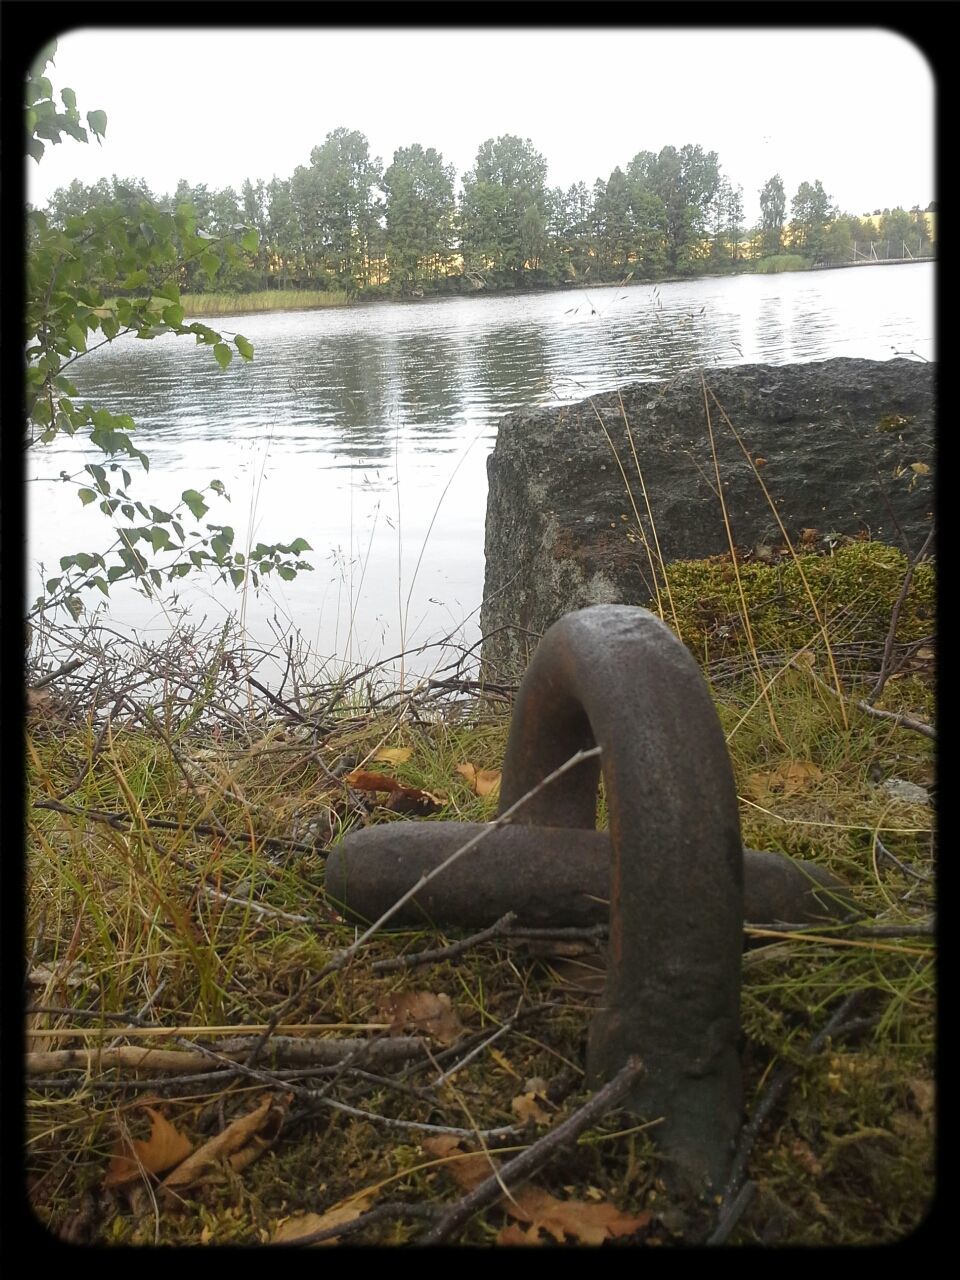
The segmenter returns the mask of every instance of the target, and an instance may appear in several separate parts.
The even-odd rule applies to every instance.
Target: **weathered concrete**
[[[486,528],[486,574],[481,620],[484,661],[490,674],[515,676],[524,670],[540,636],[562,614],[595,603],[647,604],[655,594],[646,541],[655,559],[658,553],[644,495],[645,488],[662,560],[695,559],[729,551],[705,412],[705,383],[724,499],[737,547],[782,542],[782,535],[752,469],[724,417],[728,417],[755,461],[791,540],[808,528],[823,534],[863,535],[916,551],[927,534],[933,513],[934,365],[908,360],[874,361],[835,359],[818,363],[780,366],[749,365],[691,372],[666,383],[642,383],[574,405],[504,417],[488,465],[489,489]],[[911,469],[916,462],[932,468],[928,475]]]

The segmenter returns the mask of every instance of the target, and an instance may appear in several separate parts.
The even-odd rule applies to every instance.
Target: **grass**
[[[216,293],[182,294],[181,304],[187,317],[222,316],[269,311],[294,310],[309,310],[348,305],[350,296],[344,291],[278,290],[264,290],[241,294]]]
[[[389,1127],[393,1121],[491,1131],[517,1122],[517,1097],[540,1091],[540,1118],[501,1146],[520,1148],[583,1101],[583,1044],[595,996],[590,986],[591,942],[532,944],[504,936],[474,946],[459,958],[381,972],[375,965],[450,942],[434,933],[380,931],[346,970],[316,977],[357,935],[323,898],[324,852],[355,824],[396,819],[343,780],[354,766],[380,770],[440,798],[440,818],[482,822],[494,816],[496,797],[475,795],[456,766],[500,767],[509,723],[509,698],[382,686],[376,669],[330,681],[301,650],[284,656],[280,706],[246,682],[253,661],[236,635],[178,632],[156,647],[119,646],[93,628],[35,631],[29,683],[60,665],[64,648],[84,661],[34,693],[28,724],[28,1052],[117,1044],[117,1051],[84,1064],[29,1058],[27,1184],[37,1217],[65,1240],[102,1243],[251,1243],[272,1240],[285,1219],[326,1210],[366,1190],[365,1207],[396,1206],[354,1239],[379,1245],[412,1242],[424,1229],[414,1211],[461,1195],[449,1176],[458,1156],[429,1149],[424,1130]],[[734,1243],[869,1244],[898,1239],[921,1221],[933,1194],[934,953],[931,937],[915,930],[932,912],[932,812],[897,799],[877,781],[892,777],[929,789],[934,779],[931,740],[858,708],[875,683],[906,563],[889,548],[851,542],[828,556],[804,555],[763,566],[727,558],[668,567],[670,613],[701,664],[726,731],[738,784],[745,844],[817,861],[845,879],[864,913],[890,928],[888,935],[787,934],[745,952],[742,1008],[747,1115],[786,1066],[795,1072],[761,1130],[748,1166],[755,1193],[730,1237]],[[673,1241],[655,1149],[635,1120],[609,1117],[535,1179],[556,1197],[652,1215],[638,1240]],[[378,1037],[389,997],[422,992],[447,996],[464,1031],[400,1071],[322,1070],[294,1056],[294,1048]],[[236,1155],[172,1194],[143,1168],[126,1184],[109,1181],[121,1137],[149,1138],[148,1104],[196,1147],[268,1106],[271,1123],[239,1140]],[[933,719],[932,566],[919,565],[901,611],[893,653],[900,666],[885,683],[876,708]],[[226,1054],[239,1036],[247,1047],[282,1006],[274,1047],[251,1077],[225,1058],[164,1073],[128,1062],[145,1044],[196,1056],[198,1043]],[[861,991],[863,1024],[816,1055],[803,1052],[843,996]],[[469,1221],[456,1242],[494,1243],[506,1220],[495,1207]],[[830,689],[834,676],[808,592],[825,618],[845,707]],[[439,1085],[453,1053],[488,1042]],[[382,748],[406,748],[405,759],[376,763]],[[162,1143],[157,1136],[138,1151],[145,1162]],[[742,610],[752,615],[753,648],[747,642]]]

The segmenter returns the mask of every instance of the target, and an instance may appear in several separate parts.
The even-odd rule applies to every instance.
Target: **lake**
[[[309,541],[313,571],[244,601],[244,626],[254,642],[267,643],[293,625],[318,654],[353,666],[449,636],[464,646],[476,642],[484,571],[485,464],[501,415],[519,408],[567,403],[635,381],[664,380],[689,367],[813,361],[838,356],[887,359],[899,352],[934,359],[934,263],[704,279],[675,283],[589,287],[517,296],[486,295],[306,312],[263,313],[209,321],[226,334],[242,333],[256,346],[254,363],[235,362],[221,374],[210,351],[186,339],[120,340],[80,360],[71,370],[81,398],[133,416],[152,470],[134,476],[132,496],[170,510],[183,490],[221,479],[232,501],[212,503],[207,519],[235,527],[237,550],[251,541]],[[106,550],[105,522],[95,505],[83,509],[71,488],[57,479],[63,470],[76,477],[86,461],[103,461],[64,438],[28,458],[27,600],[39,594],[41,578],[57,574],[61,554]],[[170,613],[127,588],[114,587],[109,604],[111,625],[158,637],[171,627]],[[192,621],[214,624],[242,605],[238,592],[186,579],[177,588]],[[431,670],[439,650],[431,650],[406,668]]]

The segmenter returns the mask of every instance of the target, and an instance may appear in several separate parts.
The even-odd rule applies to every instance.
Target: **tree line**
[[[92,187],[76,181],[54,193],[46,213],[55,226],[103,204],[133,211],[142,200],[190,219],[213,238],[252,227],[259,234],[258,248],[224,263],[214,280],[196,260],[183,266],[179,286],[188,292],[276,289],[411,292],[550,285],[566,281],[683,276],[708,271],[739,270],[789,252],[812,266],[848,262],[879,242],[918,257],[932,252],[931,229],[920,208],[884,210],[879,223],[840,213],[819,180],[801,183],[789,206],[780,174],[771,177],[760,193],[761,223],[749,229],[745,223],[742,186],[734,186],[722,172],[717,153],[693,144],[640,153],[589,188],[583,181],[566,188],[547,186],[547,162],[530,141],[508,134],[482,143],[457,195],[454,170],[435,149],[416,144],[398,149],[386,169],[362,133],[338,127],[290,177],[215,190],[181,181],[173,193],[155,197],[143,180],[103,179]]]

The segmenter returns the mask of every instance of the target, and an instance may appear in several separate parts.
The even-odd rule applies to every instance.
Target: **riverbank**
[[[453,945],[440,926],[376,933],[341,973],[336,960],[358,935],[323,893],[325,855],[350,827],[432,812],[469,823],[492,819],[514,687],[476,687],[468,662],[406,689],[380,689],[376,668],[330,676],[292,636],[277,647],[284,682],[268,694],[239,631],[175,633],[158,646],[122,645],[97,624],[35,632],[28,662],[26,1161],[32,1209],[49,1230],[73,1243],[254,1244],[352,1222],[350,1243],[412,1244],[460,1191],[445,1173],[452,1159],[465,1169],[470,1132],[480,1128],[491,1151],[529,1146],[583,1105],[582,1045],[602,977],[595,936],[532,939],[500,929]],[[865,601],[830,616],[832,658],[816,637],[795,657],[796,601],[762,595],[764,652],[730,648],[737,606],[727,561],[704,562],[691,597],[678,574],[673,604],[702,628],[694,643],[727,736],[739,790],[744,843],[818,862],[846,882],[869,923],[856,929],[746,929],[742,1005],[746,1115],[774,1107],[747,1156],[753,1196],[732,1224],[731,1244],[851,1245],[894,1242],[920,1222],[932,1198],[934,989],[931,739],[890,717],[930,720],[934,711],[934,639],[917,630],[916,594],[931,592],[929,565],[899,601],[903,573],[878,575],[887,615],[900,618],[889,643],[859,631]],[[604,1210],[603,1232],[653,1244],[677,1243],[656,1188],[657,1152],[630,1117],[608,1118],[537,1180],[537,1194],[573,1243],[599,1240],[589,1214]],[[474,1245],[512,1239],[501,1206],[477,1214],[450,1242]],[[824,1027],[849,997],[858,1007],[822,1048]],[[715,617],[703,618],[704,574],[724,600]],[[233,1166],[226,1179],[209,1180],[223,1147],[233,1141]],[[278,1012],[266,1055],[253,1065],[250,1051]],[[177,1191],[175,1207],[151,1184],[168,1176]]]
[[[539,281],[520,287],[485,283],[479,287],[469,276],[446,277],[444,287],[433,289],[426,287],[416,294],[398,293],[389,286],[372,286],[357,292],[304,290],[264,290],[241,294],[202,293],[181,295],[181,303],[187,316],[192,319],[276,311],[297,311],[429,301],[447,297],[532,295],[602,287],[650,287],[751,274],[774,274],[829,270],[847,267],[906,265],[916,262],[932,262],[935,258],[875,260],[815,265],[796,255],[781,255],[746,264],[740,270],[706,271],[694,275],[639,278],[632,276],[602,280],[593,278],[567,279],[552,284]]]

